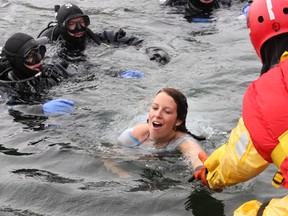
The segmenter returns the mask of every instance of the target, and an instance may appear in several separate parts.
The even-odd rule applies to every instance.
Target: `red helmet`
[[[247,22],[247,26],[250,31],[250,39],[258,56],[262,61],[261,54],[261,48],[266,41],[270,38],[283,33],[288,33],[288,0],[254,0],[251,5],[248,11]]]

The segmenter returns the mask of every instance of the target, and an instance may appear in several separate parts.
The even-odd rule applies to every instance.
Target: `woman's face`
[[[177,105],[172,97],[168,95],[168,94],[164,92],[160,92],[160,93],[156,95],[151,106],[148,119],[149,119],[149,128],[150,136],[155,139],[163,139],[167,137],[169,137],[175,133],[174,128],[182,122],[181,120],[177,120]]]

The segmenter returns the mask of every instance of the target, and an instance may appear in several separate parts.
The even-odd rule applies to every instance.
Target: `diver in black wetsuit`
[[[51,87],[57,85],[64,79],[69,77],[69,74],[63,65],[59,63],[51,64],[44,64],[43,59],[47,48],[29,35],[22,33],[14,33],[6,42],[2,50],[0,65],[0,85],[2,93],[8,95],[8,100],[7,104],[12,112],[18,111],[24,114],[33,115],[43,115],[47,116],[51,114],[63,114],[72,112],[74,108],[74,102],[69,100],[59,99],[47,101],[46,94]]]
[[[230,7],[231,5],[231,0],[166,0],[163,5],[175,6],[177,9],[177,13],[185,14],[184,15],[188,22],[208,22],[210,19],[214,10],[220,8],[220,6]]]
[[[54,10],[58,13],[56,17],[57,22],[50,22],[47,27],[47,28],[40,32],[38,37],[45,36],[49,38],[51,43],[57,40],[60,44],[60,49],[58,49],[58,55],[63,59],[70,61],[79,61],[86,60],[84,53],[87,43],[94,42],[96,46],[102,43],[109,44],[122,44],[136,46],[141,46],[143,40],[133,36],[126,36],[126,32],[121,29],[118,31],[104,31],[100,33],[95,33],[88,27],[90,24],[90,20],[89,16],[84,14],[82,10],[76,5],[71,3],[67,3]],[[164,64],[170,61],[169,55],[162,49],[158,47],[153,48],[149,47],[151,48],[147,48],[147,53],[150,58],[150,60],[154,60]]]

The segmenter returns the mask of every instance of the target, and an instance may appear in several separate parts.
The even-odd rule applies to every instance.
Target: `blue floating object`
[[[191,20],[192,22],[201,23],[211,23],[215,20],[208,18],[192,18]]]
[[[248,11],[250,7],[250,3],[249,3],[245,5],[242,10],[242,15],[243,13],[246,17],[248,12]]]
[[[47,102],[43,104],[43,111],[45,116],[46,116],[54,114],[68,114],[73,112],[75,108],[74,105],[74,101],[69,100],[59,98],[61,99],[55,99]]]
[[[121,74],[121,77],[124,78],[143,78],[144,76],[144,74],[138,71],[130,70],[125,70],[127,71],[123,71]]]

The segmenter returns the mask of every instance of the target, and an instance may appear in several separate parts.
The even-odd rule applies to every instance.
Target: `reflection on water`
[[[33,153],[22,153],[17,151],[19,150],[12,148],[7,148],[3,145],[0,144],[0,152],[7,155],[17,156],[30,155]]]
[[[202,216],[206,215],[221,216],[225,216],[224,211],[224,205],[222,201],[216,199],[211,196],[211,192],[207,190],[209,189],[203,188],[193,190],[187,199],[185,203],[185,207],[187,210],[191,210],[194,216]]]
[[[43,130],[48,127],[45,126],[45,121],[49,118],[44,116],[40,116],[26,115],[24,114],[19,111],[11,109],[10,111],[9,109],[9,114],[14,117],[14,121],[17,122],[22,123],[20,124],[26,125],[22,128],[26,129],[35,130],[35,131],[42,130]]]
[[[79,182],[79,180],[70,179],[68,178],[62,177],[57,174],[47,171],[43,170],[31,169],[20,169],[12,171],[13,174],[23,175],[26,177],[30,177],[38,180],[39,181],[43,182],[60,183],[60,184],[71,183]]]
[[[136,181],[140,182],[140,185],[136,188],[134,188],[130,190],[131,192],[140,191],[149,191],[151,192],[155,190],[159,190],[161,191],[167,189],[176,185],[180,183],[180,181],[164,177],[162,173],[159,171],[147,168],[143,170],[143,173],[141,175],[142,179]]]
[[[5,208],[0,208],[0,211],[1,215],[6,216],[29,216],[27,215],[32,216],[46,216],[42,214],[37,214],[29,210],[18,209],[14,209],[10,207],[3,207]]]

